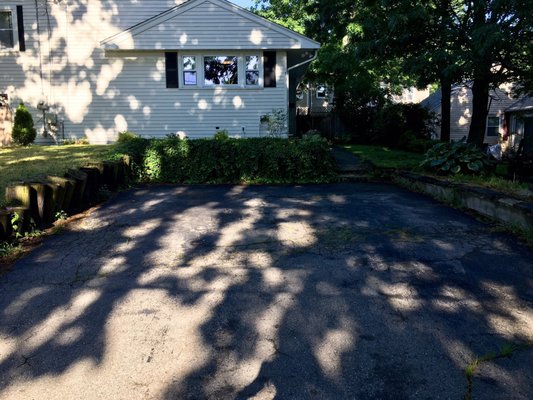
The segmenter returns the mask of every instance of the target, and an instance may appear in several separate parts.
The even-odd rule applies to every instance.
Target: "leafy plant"
[[[214,135],[214,139],[217,140],[225,140],[229,139],[229,133],[227,130],[223,129],[224,130],[218,130]]]
[[[63,209],[55,214],[55,220],[60,221],[66,220],[68,217],[68,215]]]
[[[33,119],[30,113],[22,102],[21,102],[17,108],[15,113],[13,129],[12,130],[12,135],[13,141],[17,144],[21,145],[26,146],[34,142],[36,137],[36,129],[34,128],[34,124]]]
[[[118,136],[117,143],[125,143],[139,137],[138,135],[132,132],[128,131],[122,131],[124,132],[119,132]]]
[[[286,131],[287,116],[286,112],[282,109],[279,109],[271,111],[273,112],[261,116],[260,121],[262,124],[266,124],[268,131],[268,135],[271,137],[281,137]]]
[[[434,146],[425,154],[425,158],[420,165],[441,174],[456,174],[460,173],[467,174],[474,174],[478,175],[485,174],[493,170],[494,165],[487,155],[473,145],[466,143],[466,138],[460,141],[447,143],[440,143]]]

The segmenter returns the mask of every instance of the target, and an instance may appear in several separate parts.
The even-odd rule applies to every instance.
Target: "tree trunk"
[[[450,134],[451,112],[451,83],[449,79],[445,78],[441,78],[440,82],[441,86],[441,131],[440,138],[441,142],[450,142]]]
[[[472,88],[472,117],[467,141],[481,148],[484,143],[488,111],[489,93],[489,78],[479,78],[474,80]]]

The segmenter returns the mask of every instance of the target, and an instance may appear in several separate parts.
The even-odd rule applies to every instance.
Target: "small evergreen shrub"
[[[224,129],[225,130],[220,130],[215,133],[213,137],[216,140],[225,140],[229,139],[229,135],[228,131]]]
[[[316,136],[300,140],[293,140],[277,138],[259,138],[239,139],[229,138],[222,140],[210,139],[183,140],[176,137],[161,139],[147,139],[137,138],[117,147],[117,156],[128,155],[132,158],[134,173],[138,179],[145,182],[164,183],[308,183],[330,182],[336,178],[333,162],[327,141]]]
[[[475,146],[466,142],[463,138],[461,141],[446,143],[440,143],[435,145],[425,154],[425,158],[420,165],[441,174],[456,174],[461,173],[466,174],[479,175],[486,174],[493,171],[494,165],[487,155]]]
[[[12,138],[15,143],[21,145],[26,146],[34,142],[36,137],[36,131],[31,113],[26,109],[25,105],[21,102],[17,108],[15,113],[13,129],[12,130]]]

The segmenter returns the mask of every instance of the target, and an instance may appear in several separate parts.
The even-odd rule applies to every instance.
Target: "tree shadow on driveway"
[[[390,186],[364,184],[288,187],[198,186],[139,189],[121,194],[71,231],[52,239],[0,280],[0,389],[0,398],[55,397],[64,390],[76,397],[151,398],[363,398],[368,399],[461,398],[466,390],[463,369],[469,361],[506,343],[526,343],[532,341],[532,283],[531,252],[505,236],[489,233],[486,226],[423,197]],[[533,393],[531,360],[516,363],[505,360],[484,367],[473,389],[478,398],[530,398]]]

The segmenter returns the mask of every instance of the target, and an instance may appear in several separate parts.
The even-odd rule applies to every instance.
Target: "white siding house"
[[[511,95],[511,88],[502,86],[501,88],[491,90],[489,99],[487,121],[487,127],[485,135],[484,143],[489,144],[495,144],[501,142],[502,138],[505,133],[505,121],[504,114],[506,109],[516,101]],[[451,117],[450,136],[451,140],[456,141],[468,136],[472,113],[472,90],[466,85],[458,85],[452,88],[451,99]],[[441,93],[440,89],[421,102],[422,105],[440,117],[441,105]],[[436,126],[435,138],[440,138],[440,127]]]
[[[190,137],[212,136],[217,129],[226,129],[233,135],[256,136],[260,134],[260,118],[278,108],[291,114],[289,88],[298,82],[320,44],[223,0],[20,0],[0,2],[0,18],[11,22],[11,37],[6,38],[0,25],[0,94],[6,94],[12,109],[22,100],[28,105],[38,126],[42,126],[42,117],[56,123],[54,136],[59,139],[85,136],[93,143],[106,143],[114,141],[120,131],[130,130],[145,136],[160,137],[180,131]],[[49,108],[43,111],[36,108],[40,102]]]

